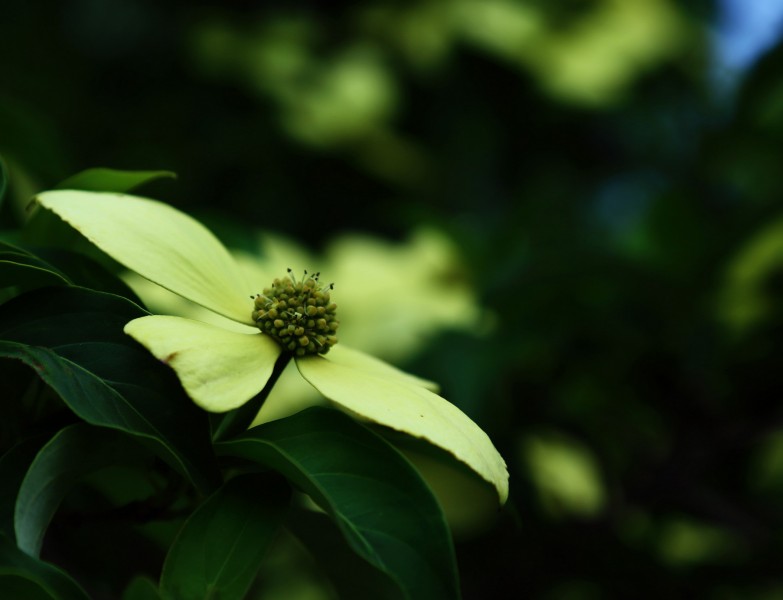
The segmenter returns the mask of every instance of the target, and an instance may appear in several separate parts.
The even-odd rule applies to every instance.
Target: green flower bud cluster
[[[284,349],[300,356],[311,354],[326,354],[337,341],[336,333],[339,323],[336,317],[336,304],[330,301],[330,291],[334,285],[323,286],[319,281],[319,273],[309,276],[306,270],[301,282],[292,277],[290,268],[288,277],[274,280],[273,285],[254,297],[255,309],[252,313],[252,318],[260,330],[276,339]]]

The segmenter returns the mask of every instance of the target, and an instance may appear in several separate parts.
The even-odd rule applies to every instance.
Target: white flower
[[[253,320],[254,296],[270,282],[248,283],[232,256],[208,230],[192,218],[163,203],[127,195],[64,190],[41,193],[37,198],[40,205],[54,212],[115,260],[151,281],[236,323],[229,328],[173,316],[147,316],[129,322],[124,330],[175,371],[188,395],[201,407],[211,412],[225,412],[241,406],[264,388],[283,349],[275,338],[259,331]],[[361,352],[337,344],[326,355],[314,354],[292,357],[301,376],[339,408],[357,416],[425,440],[448,451],[496,488],[501,503],[508,495],[508,475],[505,463],[486,434],[455,406],[426,388],[431,384]]]

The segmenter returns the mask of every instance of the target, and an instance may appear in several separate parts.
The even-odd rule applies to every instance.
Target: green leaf
[[[13,286],[18,289],[18,293],[50,285],[77,285],[119,295],[141,304],[136,294],[121,280],[96,261],[80,254],[66,250],[46,248],[38,248],[34,251],[0,241],[0,289],[7,286]]]
[[[7,189],[8,179],[8,175],[6,166],[4,160],[0,156],[0,205],[1,207]]]
[[[42,260],[23,249],[0,241],[0,302],[30,290],[53,285],[64,285],[69,283],[67,276]]]
[[[430,490],[407,460],[381,438],[342,413],[330,409],[311,408],[291,417],[254,428],[239,437],[216,445],[219,454],[246,458],[277,470],[302,489],[334,519],[351,548],[372,565],[390,576],[400,588],[405,598],[414,599],[459,598],[456,564],[450,534],[441,511]]]
[[[212,491],[221,479],[211,447],[209,423],[206,414],[199,410],[184,393],[173,373],[157,361],[143,348],[122,332],[125,323],[146,313],[136,305],[120,297],[75,287],[36,290],[13,299],[0,307],[0,345],[0,357],[19,359],[32,368],[79,417],[91,424],[118,429],[151,441],[160,455],[188,477],[201,491]]]
[[[23,259],[12,261],[0,259],[0,303],[10,298],[30,290],[53,285],[60,285],[67,282],[54,273],[31,264]]]
[[[165,178],[176,178],[176,174],[172,172],[159,170],[155,171],[127,171],[105,168],[92,168],[80,172],[60,182],[52,189],[64,189],[124,193],[152,181]]]
[[[32,211],[22,230],[21,239],[29,245],[48,246],[76,250],[85,254],[91,255],[98,254],[85,238],[51,212],[31,203]]]
[[[371,565],[350,549],[336,524],[327,515],[304,509],[300,509],[289,513],[285,526],[296,537],[315,559],[333,584],[340,600],[364,600],[369,597],[378,600],[398,600],[405,597],[400,588],[387,574]]]
[[[33,556],[38,557],[45,532],[61,501],[81,477],[92,472],[124,461],[138,453],[140,447],[130,437],[108,429],[95,427],[83,423],[79,423],[62,429],[42,448],[30,466],[19,490],[15,507],[14,524],[18,548]]]
[[[52,265],[28,250],[0,240],[0,288],[10,286],[33,287],[26,284],[31,283],[36,287],[47,285],[63,285],[72,283],[68,276]]]
[[[80,586],[68,575],[53,565],[32,557],[18,549],[12,541],[0,534],[0,598],[31,600],[41,598],[60,600],[89,600],[88,596]]]
[[[123,592],[122,600],[162,600],[156,584],[147,577],[140,576],[133,579]]]
[[[15,540],[14,523],[14,514],[17,496],[23,480],[30,466],[41,447],[47,440],[45,436],[37,436],[21,442],[6,452],[0,459],[0,480],[2,484],[0,488],[0,534],[5,535]]]
[[[35,255],[46,264],[48,268],[65,275],[72,285],[79,286],[120,296],[128,299],[141,306],[142,302],[136,294],[125,282],[94,259],[72,251],[62,249],[42,248],[34,248]]]
[[[9,573],[4,575],[0,574],[0,592],[4,598],[22,598],[26,600],[51,600],[55,597],[40,583],[30,579],[25,575],[13,573]]]
[[[188,519],[171,547],[163,568],[161,587],[164,596],[173,600],[200,600],[204,598],[236,599],[241,600],[254,580],[267,546],[281,525],[290,494],[288,485],[276,477],[247,474],[232,479],[205,501]]]

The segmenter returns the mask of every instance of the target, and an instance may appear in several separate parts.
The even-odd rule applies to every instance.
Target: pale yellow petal
[[[240,323],[225,317],[202,306],[188,300],[156,284],[132,271],[126,271],[120,275],[123,280],[141,299],[148,310],[154,314],[177,316],[214,325],[224,329],[241,333],[255,333],[259,331],[257,326]]]
[[[476,296],[465,277],[465,267],[460,258],[457,246],[444,235],[433,229],[419,229],[405,243],[392,243],[377,238],[360,235],[348,235],[333,239],[327,250],[327,262],[319,266],[327,280],[336,282],[332,296],[338,307],[338,314],[341,321],[339,336],[342,344],[361,349],[383,359],[398,362],[414,355],[440,331],[452,329],[477,331],[484,327],[482,323],[486,316],[478,307]]]
[[[249,334],[230,331],[208,324],[172,316],[147,316],[130,321],[125,327],[124,331],[143,345],[157,358],[174,369],[188,395],[201,407],[212,412],[225,412],[242,405],[262,390],[271,375],[275,363],[280,353],[280,346],[269,337],[260,333]]]
[[[330,349],[327,358],[331,361],[346,367],[358,369],[382,377],[399,379],[406,383],[426,388],[434,392],[439,392],[439,385],[435,382],[418,377],[401,370],[384,361],[361,351],[348,347],[343,344],[338,344]]]
[[[249,296],[258,291],[249,286],[229,253],[211,232],[193,218],[163,203],[130,195],[64,190],[45,192],[36,196],[40,205],[54,212],[107,254],[131,270],[185,298],[233,320],[252,324],[251,317],[253,306]]]
[[[256,261],[260,259],[264,269],[276,278],[288,268],[292,268],[298,276],[304,268],[312,272],[320,269],[320,265],[308,251],[299,244],[293,240],[272,232],[267,231],[257,236],[257,245],[258,251],[254,254]]]
[[[303,377],[330,400],[360,417],[425,440],[451,453],[496,488],[501,502],[505,502],[508,495],[508,474],[505,463],[485,432],[455,406],[439,396],[423,388],[409,383],[398,377],[385,377],[381,373],[349,367],[319,355],[296,359],[296,363]]]

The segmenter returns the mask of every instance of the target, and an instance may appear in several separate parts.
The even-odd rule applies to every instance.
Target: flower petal
[[[434,229],[417,229],[406,242],[391,242],[360,234],[349,234],[332,239],[327,248],[327,264],[321,263],[319,269],[337,284],[333,297],[338,306],[341,323],[339,333],[341,342],[387,360],[398,362],[413,355],[441,330],[450,329],[477,331],[484,315],[478,307],[476,295],[463,275],[464,268],[456,244],[443,234]],[[405,281],[405,293],[398,293],[401,281]]]
[[[413,385],[423,387],[434,392],[439,392],[439,385],[435,382],[418,377],[401,370],[386,362],[364,352],[348,347],[343,344],[338,344],[330,349],[327,359],[348,368],[353,368],[375,374],[381,377],[389,377],[396,378]]]
[[[232,320],[184,298],[156,284],[132,271],[126,271],[120,275],[123,280],[138,296],[152,314],[178,316],[204,323],[208,323],[224,329],[241,333],[259,333],[258,326],[245,324]]]
[[[271,375],[275,363],[281,351],[279,345],[269,337],[260,333],[250,334],[230,331],[208,324],[173,316],[147,316],[130,321],[125,327],[124,331],[143,345],[159,359],[174,369],[188,395],[201,407],[212,412],[225,412],[240,406],[261,391]]]
[[[251,324],[252,303],[247,297],[254,292],[245,281],[233,258],[213,234],[197,221],[172,207],[157,201],[121,194],[65,190],[40,193],[36,199],[44,207],[54,212],[107,254],[128,268],[175,293],[233,320]]]
[[[455,406],[434,393],[396,377],[388,377],[376,371],[350,367],[320,355],[296,359],[296,363],[303,377],[330,400],[354,413],[371,421],[424,439],[453,454],[496,488],[501,502],[505,502],[508,495],[508,472],[504,461],[485,432]]]

